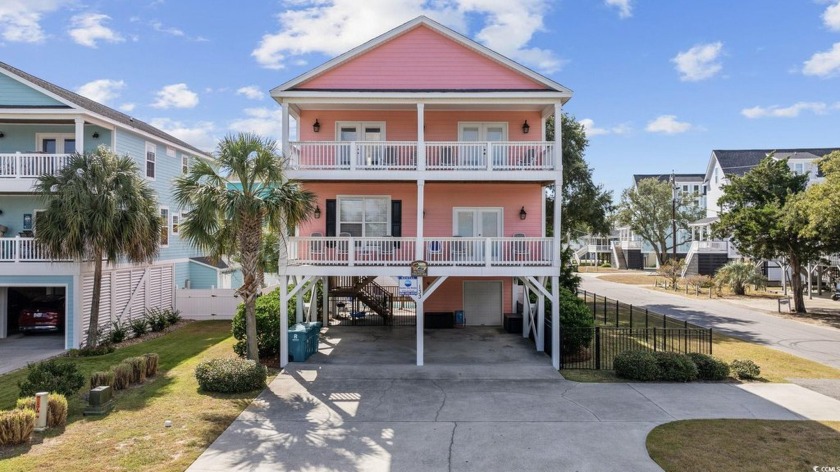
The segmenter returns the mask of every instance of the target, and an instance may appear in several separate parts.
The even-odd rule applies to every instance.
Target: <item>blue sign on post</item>
[[[417,277],[404,277],[400,276],[399,279],[399,289],[398,294],[401,296],[419,296],[419,285]]]

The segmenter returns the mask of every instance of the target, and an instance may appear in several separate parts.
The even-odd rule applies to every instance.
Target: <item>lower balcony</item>
[[[551,267],[553,263],[553,238],[529,237],[474,238],[460,237],[429,237],[422,240],[423,259],[432,267],[448,266],[463,267]],[[416,259],[417,238],[407,237],[356,238],[352,237],[317,237],[290,237],[288,248],[288,263],[292,266],[312,265],[346,267],[375,266],[407,266]]]
[[[73,262],[70,260],[52,261],[43,246],[36,241],[34,237],[16,237],[12,238],[0,238],[0,263],[50,262]]]

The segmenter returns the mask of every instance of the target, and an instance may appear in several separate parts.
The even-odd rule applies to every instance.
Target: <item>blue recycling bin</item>
[[[307,344],[311,342],[309,340],[310,336],[308,332],[307,327],[303,324],[296,324],[288,328],[288,340],[290,361],[299,362],[305,361],[311,353],[307,356]]]

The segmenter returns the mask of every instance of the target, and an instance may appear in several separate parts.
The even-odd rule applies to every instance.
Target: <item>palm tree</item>
[[[714,279],[719,291],[723,285],[728,285],[735,295],[745,295],[747,286],[752,285],[759,287],[765,287],[767,280],[756,268],[752,263],[733,261],[720,268],[715,275]]]
[[[94,153],[73,154],[68,164],[56,175],[41,175],[34,187],[46,204],[46,211],[38,216],[36,238],[45,248],[53,260],[69,258],[92,261],[95,267],[91,309],[86,345],[96,347],[99,340],[99,316],[103,259],[112,264],[123,258],[132,263],[151,262],[157,254],[160,240],[161,222],[154,191],[140,175],[138,165],[128,156],[118,156],[105,147],[99,147]]]
[[[176,179],[174,197],[180,206],[189,210],[181,226],[181,234],[199,248],[209,252],[212,257],[230,256],[239,260],[243,274],[243,284],[236,292],[242,299],[245,306],[247,349],[248,358],[258,360],[257,336],[255,314],[256,300],[260,287],[264,247],[262,243],[264,226],[276,234],[284,234],[285,230],[305,221],[313,211],[315,195],[302,189],[299,183],[288,180],[284,172],[284,160],[278,153],[276,142],[250,133],[241,133],[234,136],[227,136],[218,144],[215,166],[201,159],[191,167],[189,174]]]

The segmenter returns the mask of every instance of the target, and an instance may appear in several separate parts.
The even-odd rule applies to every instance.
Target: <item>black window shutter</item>
[[[401,200],[391,200],[391,236],[396,237],[401,237],[402,212],[401,205]]]
[[[336,228],[337,220],[336,203],[336,199],[327,199],[326,202],[326,236],[331,236],[333,237],[337,235]]]

